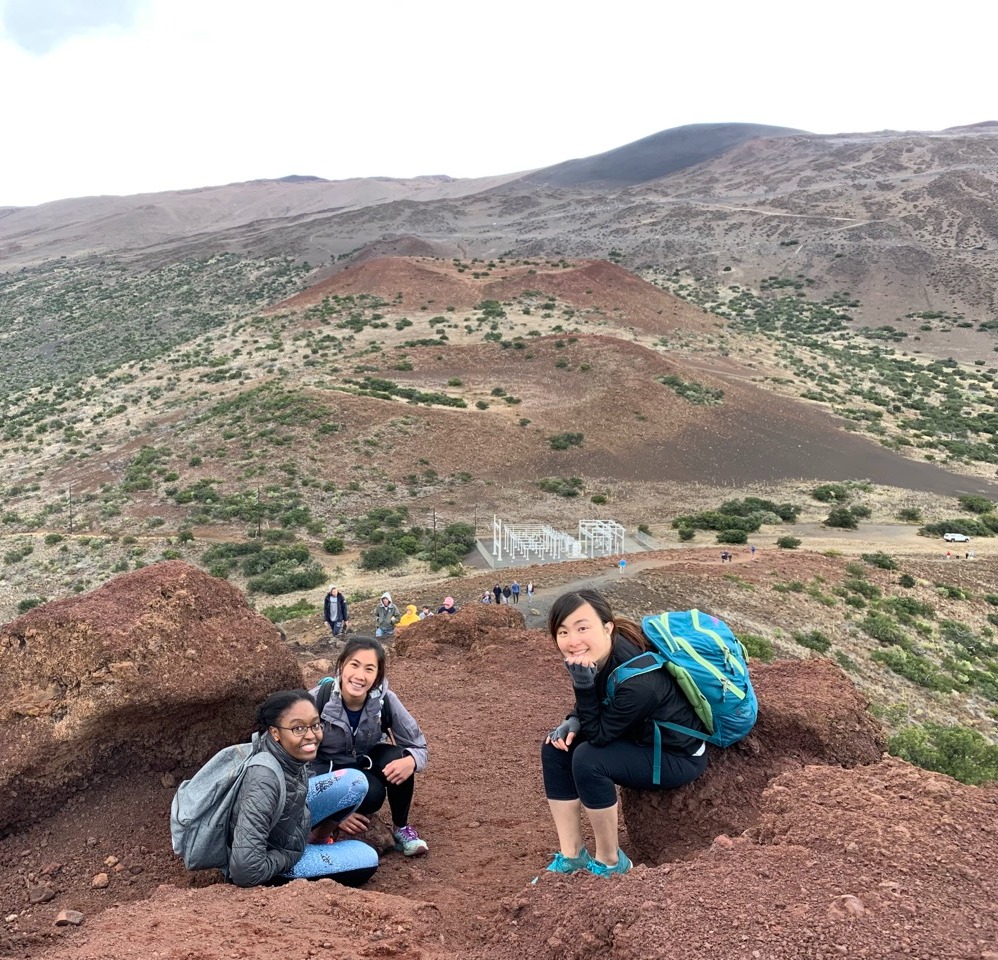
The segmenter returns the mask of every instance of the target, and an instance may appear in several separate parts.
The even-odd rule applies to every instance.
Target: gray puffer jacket
[[[415,759],[415,772],[423,771],[428,761],[428,750],[425,736],[418,724],[396,695],[388,689],[387,679],[370,690],[355,732],[351,729],[340,692],[339,677],[333,679],[329,699],[321,711],[323,738],[319,746],[316,758],[310,765],[310,772],[313,776],[341,767],[366,768],[363,760],[372,746],[387,739],[382,727],[382,711],[386,708],[396,744]],[[310,692],[315,698],[320,688],[315,687]]]
[[[251,766],[245,772],[229,821],[230,859],[226,873],[229,880],[238,886],[247,887],[260,885],[293,868],[304,852],[311,826],[307,803],[308,776],[305,762],[292,758],[271,736],[264,734],[259,737],[260,748],[276,757],[284,773],[287,796],[283,812],[272,830],[270,826],[275,808],[280,802],[279,785],[273,771],[262,765]]]

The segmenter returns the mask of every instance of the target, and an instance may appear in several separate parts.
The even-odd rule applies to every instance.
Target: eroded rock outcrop
[[[516,640],[525,629],[525,621],[521,612],[510,605],[471,604],[461,608],[454,615],[440,614],[428,618],[397,631],[393,649],[401,656],[412,656],[432,650],[437,646],[449,646],[478,651],[492,643],[506,644]]]
[[[866,703],[841,669],[826,659],[752,663],[752,679],[759,701],[759,719],[751,734],[740,743],[723,750],[708,745],[710,764],[707,772],[690,786],[675,791],[649,792],[622,790],[622,809],[632,847],[639,858],[656,864],[678,859],[697,849],[706,848],[718,834],[737,835],[758,821],[763,791],[776,776],[813,764],[849,767],[880,761],[885,745],[883,732],[866,710]]]
[[[185,563],[173,561],[154,565],[116,578],[90,594],[45,604],[0,628],[0,801],[0,831],[46,812],[96,775],[122,772],[138,763],[162,771],[197,765],[218,748],[248,736],[255,705],[273,690],[302,686],[301,671],[272,624],[252,610],[239,590]]]

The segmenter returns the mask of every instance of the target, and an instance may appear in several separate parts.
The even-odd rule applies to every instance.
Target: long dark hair
[[[380,687],[385,677],[386,659],[384,647],[377,639],[362,637],[354,637],[347,641],[336,663],[336,673],[340,673],[344,664],[359,650],[370,650],[376,653],[378,668],[377,674],[373,687]]]
[[[315,708],[315,702],[309,692],[304,689],[281,691],[272,694],[256,708],[256,720],[259,731],[264,732],[272,726],[277,726],[280,718],[290,707],[301,701],[307,701]]]
[[[562,626],[569,616],[585,604],[591,605],[603,624],[613,622],[614,627],[610,642],[615,644],[620,636],[632,642],[641,650],[648,650],[648,645],[639,624],[628,618],[615,616],[607,599],[597,590],[587,588],[563,594],[556,599],[549,610],[548,621],[548,631],[552,638],[556,638],[558,629]]]

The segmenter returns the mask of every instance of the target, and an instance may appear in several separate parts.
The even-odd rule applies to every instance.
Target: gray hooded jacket
[[[310,772],[313,776],[335,768],[347,766],[364,768],[363,758],[374,745],[387,739],[382,730],[382,710],[386,701],[391,719],[391,728],[396,744],[413,757],[416,765],[415,772],[423,771],[428,761],[428,750],[425,736],[415,720],[395,694],[388,689],[387,678],[369,691],[356,731],[351,730],[340,692],[339,677],[333,679],[329,698],[320,715],[323,725],[323,738],[319,746],[316,760],[310,764]],[[310,692],[314,698],[320,687],[315,687]]]

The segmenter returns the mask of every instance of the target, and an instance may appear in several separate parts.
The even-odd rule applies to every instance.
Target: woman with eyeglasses
[[[253,765],[246,768],[229,820],[229,861],[226,875],[230,881],[242,887],[281,883],[294,879],[328,877],[353,887],[367,881],[378,868],[378,854],[372,847],[356,839],[331,844],[310,842],[314,825],[329,818],[346,818],[359,807],[367,791],[367,779],[358,771],[342,770],[309,779],[307,765],[314,759],[324,732],[314,700],[304,689],[274,693],[257,710],[259,749],[271,753],[284,773],[285,800],[280,812],[281,786],[271,766]]]
[[[347,642],[338,659],[336,676],[323,682],[312,691],[321,714],[323,735],[310,768],[316,776],[351,768],[367,778],[367,794],[355,812],[339,821],[338,828],[341,834],[356,835],[367,829],[369,816],[381,808],[387,798],[391,814],[395,847],[408,857],[426,854],[429,847],[408,821],[414,793],[415,774],[425,768],[428,757],[426,738],[419,726],[394,692],[389,690],[385,674],[385,650],[377,639],[354,637]]]

